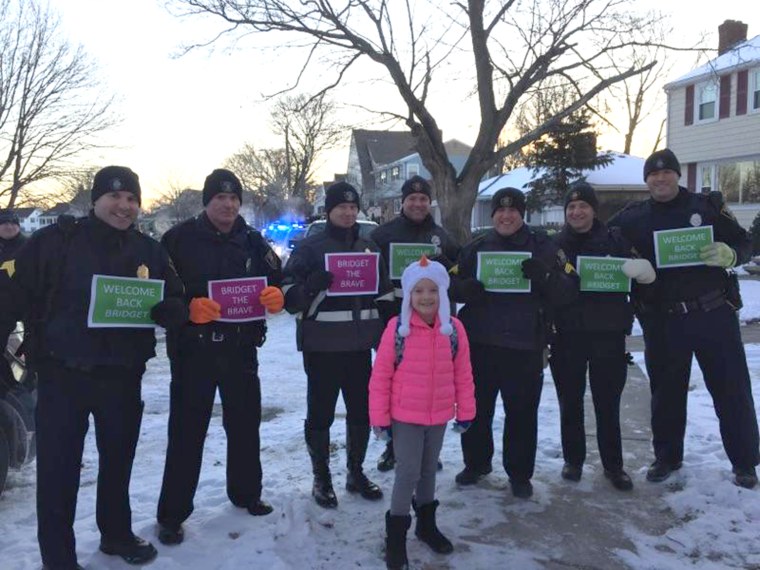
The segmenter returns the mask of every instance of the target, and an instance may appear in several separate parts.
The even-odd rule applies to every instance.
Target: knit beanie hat
[[[493,196],[491,202],[491,217],[500,207],[511,207],[517,209],[522,217],[524,218],[526,207],[526,201],[523,192],[518,189],[512,187],[509,187],[498,190]]]
[[[0,209],[0,224],[8,223],[18,225],[20,225],[20,221],[16,212],[12,209]]]
[[[330,186],[327,190],[325,196],[325,213],[329,215],[330,211],[335,207],[342,203],[355,203],[359,208],[360,204],[359,194],[351,184],[341,181]]]
[[[102,196],[110,192],[126,191],[135,195],[139,204],[141,201],[141,189],[138,175],[129,168],[121,166],[107,166],[98,171],[95,175],[91,195],[91,200],[93,204]]]
[[[595,212],[598,210],[598,200],[593,187],[586,182],[582,181],[572,184],[564,198],[564,209],[566,210],[570,202],[579,200],[587,203],[592,207]]]
[[[423,279],[430,279],[438,286],[439,296],[439,305],[438,314],[440,322],[440,333],[447,336],[452,334],[453,329],[450,317],[450,304],[448,294],[450,280],[449,275],[444,266],[437,262],[428,260],[423,254],[420,260],[409,265],[402,274],[401,281],[403,296],[400,317],[399,334],[403,337],[410,335],[410,321],[412,312],[411,299],[411,293],[418,282]]]
[[[429,182],[420,176],[415,175],[404,182],[401,188],[402,196],[402,202],[411,194],[416,193],[420,193],[425,195],[432,200],[432,190]]]
[[[215,169],[211,174],[206,177],[203,188],[202,195],[202,203],[204,207],[212,200],[215,195],[222,193],[231,193],[235,194],[242,204],[242,185],[238,178],[231,171],[224,169]]]
[[[671,170],[677,173],[680,178],[681,174],[681,171],[679,162],[675,154],[670,149],[666,148],[653,153],[646,159],[643,172],[644,182],[651,173],[666,169]]]

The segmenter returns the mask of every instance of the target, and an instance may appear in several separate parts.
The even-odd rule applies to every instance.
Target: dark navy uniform
[[[325,291],[313,292],[305,285],[309,274],[325,270],[325,255],[329,253],[364,252],[379,252],[375,243],[359,237],[358,224],[346,229],[333,225],[328,219],[325,232],[301,240],[291,255],[285,269],[285,307],[288,312],[297,314],[297,349],[303,352],[304,367],[307,377],[307,417],[305,423],[305,437],[312,461],[315,477],[322,481],[329,481],[329,429],[333,423],[338,395],[342,392],[347,411],[347,450],[349,471],[362,476],[362,465],[366,452],[369,435],[368,387],[371,370],[371,349],[378,345],[384,326],[375,301],[380,299],[389,302],[394,298],[384,265],[380,263],[379,290],[377,295],[327,296]]]
[[[537,443],[537,414],[543,383],[543,351],[547,343],[547,333],[553,308],[573,301],[577,295],[577,278],[558,248],[544,232],[537,232],[524,225],[510,237],[504,237],[492,230],[463,247],[459,257],[457,276],[454,285],[455,300],[466,304],[458,313],[470,341],[477,405],[477,415],[471,427],[461,437],[465,469],[481,474],[490,473],[494,449],[492,427],[496,398],[500,392],[506,416],[503,437],[503,465],[512,482],[524,484],[533,476]],[[478,252],[503,252],[525,251],[546,264],[550,274],[541,287],[533,284],[531,293],[485,293],[476,300],[469,299],[461,293],[462,280],[476,277]]]
[[[215,392],[218,386],[223,408],[223,423],[227,439],[227,495],[234,505],[245,508],[259,500],[262,488],[259,431],[261,416],[261,397],[257,350],[264,342],[266,329],[264,321],[259,320],[240,324],[214,321],[206,324],[189,323],[168,335],[167,346],[172,372],[168,449],[157,517],[160,524],[177,529],[193,512],[193,500],[199,479],[205,438],[212,413]],[[239,215],[228,235],[218,231],[204,212],[195,218],[188,220],[169,230],[162,240],[185,286],[187,299],[208,296],[208,282],[212,280],[266,276],[268,285],[279,286],[282,278],[280,261],[259,232],[249,227]]]
[[[693,354],[703,373],[706,386],[712,396],[726,453],[735,468],[751,469],[760,462],[758,447],[758,429],[748,370],[737,317],[738,287],[725,269],[701,265],[689,267],[658,269],[655,283],[634,297],[638,316],[644,332],[646,364],[652,392],[652,426],[655,460],[676,469],[682,463],[686,420],[687,394]],[[650,199],[627,207],[608,222],[610,226],[618,226],[640,255],[655,264],[653,231],[698,226],[713,226],[714,241],[726,243],[736,252],[736,265],[747,262],[751,253],[751,243],[747,234],[724,205],[721,193],[695,194],[680,188],[674,200],[662,203]]]
[[[99,458],[96,520],[103,540],[132,541],[129,483],[142,414],[141,381],[146,361],[155,355],[155,335],[151,328],[87,328],[92,276],[96,274],[131,277],[144,276],[146,267],[149,278],[165,280],[165,299],[182,298],[183,288],[160,243],[132,229],[118,231],[92,215],[77,221],[67,218],[34,234],[16,259],[11,295],[0,297],[0,315],[14,319],[23,315],[27,335],[24,346],[27,362],[38,374],[37,433],[37,488],[38,534],[43,562],[48,568],[73,568],[77,565],[73,529],[84,439],[89,426],[89,414],[94,416]]]
[[[435,252],[431,257],[450,261],[447,265],[453,265],[457,258],[460,248],[453,240],[445,229],[435,223],[432,216],[428,215],[425,219],[418,223],[406,217],[402,212],[399,216],[375,229],[370,237],[377,244],[380,249],[386,269],[390,270],[390,247],[392,243],[398,243],[431,244],[435,246]],[[394,290],[395,300],[393,304],[388,304],[391,311],[388,315],[383,315],[387,320],[399,314],[403,295],[400,279],[392,279]]]
[[[586,436],[584,426],[584,398],[587,370],[595,410],[598,446],[604,470],[613,473],[621,472],[623,465],[619,415],[621,395],[626,381],[627,369],[625,338],[633,323],[633,310],[626,293],[582,292],[576,302],[557,309],[555,316],[556,333],[551,344],[550,365],[557,392],[560,407],[562,447],[565,462],[578,467],[582,466],[586,457]],[[616,257],[632,257],[631,247],[622,237],[619,231],[611,231],[596,218],[589,232],[579,233],[567,226],[553,239],[566,255],[569,263],[576,267],[577,256]]]
[[[21,232],[15,237],[9,240],[0,238],[0,287],[4,285],[12,276],[15,266],[15,256],[22,245],[28,240]]]

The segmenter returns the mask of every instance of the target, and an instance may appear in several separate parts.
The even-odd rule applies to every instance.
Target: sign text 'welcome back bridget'
[[[700,227],[655,231],[654,236],[656,263],[657,268],[665,268],[704,265],[704,263],[700,258],[700,248],[713,243],[713,227],[708,225]]]

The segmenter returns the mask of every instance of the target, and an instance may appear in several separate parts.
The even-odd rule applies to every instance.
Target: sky
[[[627,570],[743,570],[760,568],[760,489],[746,490],[732,484],[731,466],[722,447],[717,419],[700,371],[694,362],[689,390],[684,466],[665,483],[655,485],[644,480],[651,457],[649,422],[649,392],[642,352],[635,350],[622,400],[622,431],[625,467],[635,483],[631,493],[616,492],[605,478],[597,451],[589,393],[586,399],[588,456],[580,483],[568,483],[559,478],[562,465],[558,404],[550,369],[546,368],[538,422],[538,447],[533,497],[528,501],[512,498],[500,458],[503,410],[497,405],[494,471],[479,484],[465,489],[454,484],[454,475],[463,467],[459,438],[447,428],[436,485],[437,524],[454,544],[453,555],[435,555],[409,532],[407,546],[412,568],[429,570],[510,568],[524,570],[595,568]],[[169,408],[169,363],[161,340],[143,378],[142,391],[145,408],[130,486],[133,531],[154,543],[160,553],[149,570],[383,570],[384,513],[389,506],[394,472],[379,473],[374,466],[385,444],[372,437],[364,466],[366,474],[386,492],[383,501],[369,502],[345,492],[345,408],[340,398],[331,432],[331,468],[339,506],[334,511],[317,507],[310,495],[312,476],[303,436],[306,382],[300,354],[295,351],[295,317],[284,312],[268,317],[267,341],[259,353],[263,414],[261,433],[264,498],[274,506],[274,514],[256,518],[230,504],[225,493],[226,445],[219,406],[215,407],[205,444],[203,464],[192,515],[184,524],[186,540],[181,546],[163,546],[156,540],[155,515],[163,470]],[[39,570],[40,562],[36,536],[35,495],[35,462],[12,472],[0,502],[0,566],[5,570]],[[98,461],[93,428],[86,438],[75,524],[79,563],[89,570],[124,570],[127,566],[119,559],[99,553],[95,495]],[[742,321],[760,318],[760,281],[740,280],[745,305],[739,316]],[[760,344],[745,344],[756,408],[760,412]],[[637,326],[632,334],[640,339],[641,331]]]
[[[60,14],[64,31],[73,43],[79,43],[98,64],[105,87],[117,97],[116,113],[122,118],[121,126],[103,135],[103,149],[87,158],[92,165],[123,164],[131,167],[140,175],[147,204],[171,186],[200,188],[206,175],[247,142],[258,148],[282,146],[270,129],[268,96],[281,90],[293,82],[298,66],[287,52],[255,49],[256,39],[247,37],[231,48],[228,44],[179,56],[183,45],[207,38],[219,23],[195,19],[182,19],[168,13],[161,0],[49,0],[51,8]],[[708,46],[717,45],[717,25],[725,19],[739,19],[749,24],[748,37],[760,34],[760,15],[757,10],[750,10],[745,0],[725,0],[710,9],[708,18],[688,0],[679,0],[663,3],[652,0],[636,0],[636,6],[651,7],[674,13],[672,23],[679,38],[695,37],[701,31],[708,33]],[[477,118],[456,110],[462,102],[455,97],[436,116],[446,139],[455,138],[471,144],[476,132]],[[318,166],[318,180],[330,180],[335,173],[345,172],[348,159],[348,129],[344,145],[325,155]],[[340,117],[344,123],[357,128],[389,128],[367,123],[365,119],[347,112]],[[622,150],[622,134],[611,133],[599,139],[603,149]],[[634,143],[634,154],[648,154],[653,135]],[[675,77],[688,71],[690,62],[675,67]],[[347,100],[356,97],[357,93],[336,92]],[[376,86],[368,84],[363,89],[376,90]],[[437,93],[444,101],[447,94]]]

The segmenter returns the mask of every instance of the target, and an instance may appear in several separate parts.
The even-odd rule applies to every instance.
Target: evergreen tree
[[[596,146],[597,135],[591,122],[591,114],[587,109],[583,109],[570,116],[533,145],[527,153],[527,163],[533,170],[533,174],[543,174],[529,183],[531,190],[527,198],[528,210],[538,211],[549,205],[561,204],[564,196],[571,184],[581,178],[584,170],[593,170],[604,166],[613,161],[611,153],[598,153]]]
[[[752,241],[752,249],[753,255],[757,255],[760,251],[760,211],[754,219],[749,231]]]

